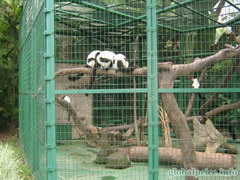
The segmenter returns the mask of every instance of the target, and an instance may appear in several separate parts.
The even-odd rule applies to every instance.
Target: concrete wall
[[[85,94],[69,94],[66,96],[70,96],[71,104],[79,116],[83,116],[83,115],[87,117],[87,123],[92,123],[92,95],[85,96]],[[76,81],[70,81],[67,79],[68,75],[64,75],[66,76],[61,76],[57,78],[56,79],[56,89],[60,90],[71,89],[74,87],[77,89],[81,89],[85,88],[88,83],[90,78],[87,75]],[[68,113],[66,113],[66,111],[61,108],[57,106],[56,109],[57,124],[60,125],[72,124],[74,123],[72,120],[68,121],[69,117]],[[79,64],[60,63],[56,63],[56,72],[61,69],[65,69],[70,68],[79,67]],[[72,134],[72,138],[77,138],[79,137],[73,127]]]

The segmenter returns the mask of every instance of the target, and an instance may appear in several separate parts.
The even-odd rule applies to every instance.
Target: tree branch
[[[212,116],[214,116],[225,111],[229,110],[236,109],[240,108],[240,101],[238,101],[238,102],[230,104],[224,105],[221,106],[210,111],[205,114],[208,118]]]
[[[181,76],[186,76],[191,74],[195,72],[201,71],[202,69],[206,67],[222,61],[226,59],[234,57],[238,55],[240,55],[240,47],[234,47],[226,44],[225,46],[228,48],[226,48],[221,50],[215,54],[211,56],[205,58],[199,59],[201,58],[196,58],[194,61],[194,62],[186,64],[173,65],[172,70],[176,72],[174,74],[176,77]]]
[[[116,74],[115,70],[109,70],[107,71],[99,69],[96,72],[96,74],[105,75],[120,76],[118,77],[124,76],[141,75],[146,75],[147,73],[147,68],[145,67],[141,67],[143,68],[138,68],[134,70],[130,73],[126,73],[118,72]],[[63,69],[56,72],[56,77],[64,75],[73,74],[81,73],[88,74],[92,74],[92,69],[83,67],[78,67],[80,68]],[[171,62],[165,62],[161,63],[158,63],[158,68],[162,70],[171,70],[173,65],[173,63]]]
[[[232,75],[236,70],[240,62],[239,60],[235,60],[237,61],[234,61],[230,71],[228,72],[223,81],[219,87],[219,88],[223,88],[226,83],[229,82],[229,81],[232,76]],[[215,93],[201,106],[199,110],[201,115],[204,115],[205,112],[207,112],[207,108],[212,105],[212,104],[216,99],[217,98],[219,93],[217,92]],[[239,56],[240,55],[236,56],[239,57]]]

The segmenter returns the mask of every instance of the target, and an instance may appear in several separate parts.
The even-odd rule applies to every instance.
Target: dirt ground
[[[2,143],[7,142],[15,142],[18,137],[18,133],[17,129],[11,129],[13,130],[3,131],[5,132],[0,132],[0,142],[4,142]]]

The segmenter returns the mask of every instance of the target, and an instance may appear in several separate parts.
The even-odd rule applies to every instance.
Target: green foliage
[[[0,179],[13,180],[21,180],[22,178],[20,174],[21,168],[20,169],[21,163],[20,159],[16,157],[15,153],[12,146],[8,144],[0,144]]]
[[[22,153],[20,147],[18,146],[17,137],[13,137],[8,143],[0,143],[0,179],[13,180],[24,180],[29,179],[27,180],[33,179],[31,173],[30,169],[27,165],[23,160]]]
[[[11,125],[16,124],[17,120],[18,112],[17,108],[18,88],[18,34],[21,15],[22,11],[20,5],[20,0],[2,0],[0,3],[0,35],[0,90],[0,131],[7,128]]]

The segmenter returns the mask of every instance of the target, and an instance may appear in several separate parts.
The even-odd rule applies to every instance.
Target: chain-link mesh
[[[44,8],[44,4],[39,1],[29,1],[25,4],[20,36],[21,51],[20,58],[20,134],[24,151],[30,166],[38,179],[46,179],[48,173],[56,172],[56,179],[86,179],[93,180],[120,179],[184,179],[186,175],[194,176],[197,172],[200,179],[238,179],[238,137],[240,97],[239,82],[239,32],[239,0],[200,1],[192,0],[141,1],[129,0],[90,0],[86,1],[72,0],[54,0],[54,22],[44,22],[44,15],[52,10]],[[55,88],[55,92],[56,118],[52,120],[56,131],[56,141],[49,144],[48,137],[49,118],[46,105],[53,102],[46,98],[46,81],[54,80],[44,74],[52,70],[45,61],[49,56],[45,54],[49,44],[44,43],[44,31],[49,24],[54,23],[55,69]],[[56,148],[56,156],[51,156],[56,163],[56,167],[49,167],[49,157],[48,150]]]

